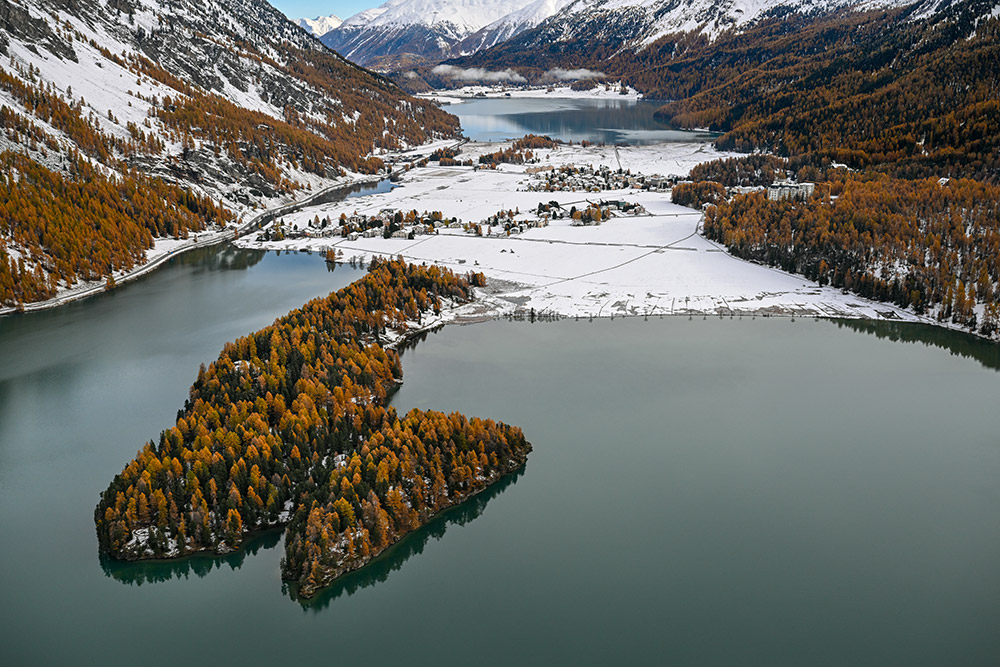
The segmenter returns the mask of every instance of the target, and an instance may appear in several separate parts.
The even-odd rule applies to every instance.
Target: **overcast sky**
[[[290,18],[311,18],[333,14],[345,19],[365,9],[378,6],[385,0],[269,0],[273,5],[283,12]]]

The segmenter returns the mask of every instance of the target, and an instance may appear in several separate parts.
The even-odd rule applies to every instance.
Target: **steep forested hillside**
[[[0,0],[0,151],[12,151],[71,182],[81,174],[80,161],[89,163],[100,177],[116,182],[134,172],[144,175],[139,187],[156,189],[171,182],[196,199],[207,197],[239,214],[275,199],[331,183],[347,171],[372,173],[381,167],[378,152],[454,133],[458,121],[437,108],[408,97],[393,84],[342,59],[289,21],[263,0],[110,0],[76,0],[70,4],[49,0]],[[21,200],[7,201],[11,217],[0,220],[0,250],[10,259],[0,263],[2,275],[14,257],[33,276],[39,268],[49,289],[0,294],[0,307],[50,294],[52,286],[67,287],[80,278],[105,276],[106,267],[137,262],[153,240],[149,235],[120,235],[130,240],[105,261],[91,263],[93,271],[59,273],[60,263],[40,231],[23,233],[31,209],[14,210]],[[200,216],[177,232],[226,222],[221,218]],[[103,225],[96,233],[116,236],[115,225]],[[138,226],[160,230],[145,219]],[[77,181],[85,188],[98,179]]]
[[[701,45],[670,59],[667,68],[653,65],[660,59],[651,51],[621,72],[659,97],[678,100],[663,107],[662,115],[677,125],[709,127],[726,133],[716,144],[741,151],[766,150],[785,155],[815,155],[860,168],[874,167],[901,176],[968,176],[996,180],[1000,171],[1000,79],[996,65],[1000,56],[1000,18],[982,18],[975,3],[966,3],[924,20],[909,21],[905,14],[865,15],[841,14],[818,23],[771,23],[716,45]],[[654,47],[661,55],[678,51],[678,43],[663,42]]]
[[[142,262],[144,251],[155,237],[179,237],[210,224],[225,224],[232,220],[232,214],[205,197],[157,179],[151,179],[135,172],[127,172],[114,179],[108,179],[83,159],[74,159],[65,171],[53,171],[21,154],[8,151],[0,155],[0,220],[11,248],[0,244],[0,304],[31,302],[55,297],[60,280],[67,282],[98,280],[114,271],[127,270]],[[44,254],[25,255],[12,248],[44,248]]]

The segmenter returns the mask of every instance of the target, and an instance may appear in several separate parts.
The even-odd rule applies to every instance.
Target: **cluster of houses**
[[[601,200],[599,204],[602,208],[607,210],[612,213],[620,213],[628,215],[646,215],[647,211],[642,205],[637,202],[630,202],[623,200]]]
[[[341,237],[353,242],[362,238],[408,238],[437,233],[441,229],[459,230],[478,236],[508,236],[521,234],[530,229],[547,227],[551,220],[570,219],[573,226],[598,224],[616,215],[643,215],[647,212],[641,204],[622,200],[602,200],[598,202],[589,202],[586,208],[571,207],[567,209],[555,201],[539,204],[536,210],[523,214],[518,210],[503,210],[476,223],[466,223],[457,218],[445,219],[441,212],[418,213],[414,210],[405,213],[391,208],[383,208],[376,214],[342,214],[336,222],[328,216],[322,219],[317,216],[303,226],[296,224],[290,226],[283,218],[264,231],[261,237],[264,241],[303,238],[322,238]]]
[[[364,238],[384,237],[389,238],[406,238],[435,233],[436,229],[442,227],[462,229],[463,225],[458,219],[444,220],[440,212],[418,214],[415,210],[407,213],[384,207],[376,214],[342,214],[338,222],[334,222],[328,217],[321,219],[317,216],[303,227],[296,224],[290,227],[282,218],[270,229],[264,231],[263,240],[281,240],[287,238],[321,238],[342,237],[352,241]]]
[[[575,205],[567,209],[555,201],[551,201],[547,204],[539,203],[536,214],[547,224],[550,219],[558,219],[569,218],[572,226],[580,226],[599,225],[602,221],[618,215],[644,215],[648,212],[640,203],[621,200],[602,200],[598,202],[588,202],[588,206],[584,209],[578,209]]]
[[[605,166],[595,168],[591,166],[582,167],[566,166],[554,169],[533,171],[532,180],[527,187],[526,191],[572,191],[595,192],[610,190],[632,189],[659,192],[669,191],[681,177],[671,176],[633,174],[627,170],[614,170]]]
[[[610,200],[612,201],[588,202],[587,208],[579,210],[573,208],[570,212],[572,220],[571,226],[580,226],[599,225],[605,220],[618,215],[642,215],[646,213],[645,208],[637,203],[620,200]]]
[[[519,220],[516,218],[521,217],[520,211],[509,210],[500,212],[485,219],[481,223],[464,226],[466,233],[482,236],[509,236],[523,233],[529,229],[549,226],[549,215],[539,213],[539,217],[535,219],[530,219],[526,216]]]

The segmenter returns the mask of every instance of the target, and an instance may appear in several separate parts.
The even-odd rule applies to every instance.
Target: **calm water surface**
[[[713,139],[716,134],[676,130],[654,118],[654,113],[663,104],[655,101],[608,98],[595,99],[491,98],[468,100],[444,107],[446,111],[459,117],[465,135],[474,141],[497,141],[520,137],[530,133],[550,136],[561,140],[578,142],[584,140],[607,143],[644,144],[679,141],[705,141]]]
[[[329,273],[320,257],[212,250],[190,255],[107,296],[0,322],[0,591],[0,664],[104,664],[539,664],[996,665],[1000,659],[1000,421],[997,347],[952,333],[916,327],[781,320],[626,320],[537,324],[499,322],[443,329],[404,354],[405,384],[394,400],[398,409],[431,408],[501,419],[522,426],[536,448],[523,471],[470,503],[451,511],[305,606],[287,596],[280,581],[281,532],[261,533],[242,551],[225,558],[198,557],[172,563],[113,564],[99,560],[91,515],[99,493],[142,444],[172,422],[200,363],[214,360],[223,343],[359,276],[346,266]]]

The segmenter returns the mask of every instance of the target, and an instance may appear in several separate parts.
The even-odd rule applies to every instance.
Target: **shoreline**
[[[504,321],[525,321],[532,323],[611,321],[618,319],[642,319],[646,320],[682,318],[707,320],[712,319],[786,319],[790,320],[801,319],[824,320],[832,322],[844,321],[905,324],[930,327],[954,333],[965,334],[977,340],[996,343],[997,341],[967,329],[931,318],[910,313],[908,318],[884,316],[872,317],[858,314],[836,313],[824,313],[806,309],[774,308],[743,309],[735,308],[730,311],[676,310],[672,312],[654,309],[646,312],[601,314],[597,313],[582,313],[568,314],[546,310],[535,310],[533,320],[530,312],[534,309],[517,306],[505,308],[495,302],[503,299],[504,292],[491,289],[491,284],[502,281],[487,279],[486,287],[475,287],[476,300],[459,306],[444,309],[433,323],[408,331],[406,338],[383,345],[399,352],[416,343],[414,339],[449,326],[470,326],[482,323]],[[735,257],[733,258],[771,270],[778,270]],[[886,308],[898,310],[895,306],[873,302]],[[322,254],[316,251],[299,250],[308,254]],[[338,260],[337,264],[349,265]],[[844,296],[856,296],[846,292]],[[455,272],[457,267],[448,267]]]
[[[439,509],[425,518],[420,525],[404,533],[396,540],[373,552],[368,556],[334,569],[331,573],[322,575],[321,584],[303,589],[303,585],[294,583],[295,579],[285,578],[282,573],[282,581],[294,586],[293,599],[298,598],[303,601],[308,601],[328,588],[341,578],[353,572],[358,572],[370,565],[399,545],[409,537],[449,511],[457,508],[492,488],[497,484],[526,467],[528,454],[532,451],[530,442],[523,458],[513,462],[481,488],[475,490]]]
[[[0,307],[0,318],[19,313],[37,312],[52,309],[107,292],[111,292],[119,286],[136,280],[158,268],[168,261],[192,250],[218,245],[235,240],[244,234],[253,232],[260,226],[268,224],[276,217],[297,211],[335,190],[374,183],[382,179],[366,179],[348,183],[330,186],[303,200],[284,204],[259,212],[247,221],[233,229],[212,232],[204,231],[189,234],[195,240],[185,239],[176,247],[156,256],[139,266],[120,275],[114,275],[115,287],[109,289],[104,282],[97,281],[67,289],[64,293],[47,300],[23,304],[23,307],[12,306]],[[154,247],[146,251],[154,251],[156,242],[175,239],[154,239]],[[200,236],[208,236],[208,239],[199,239]]]
[[[140,265],[120,275],[113,275],[115,287],[108,289],[104,281],[95,281],[64,289],[53,298],[24,304],[20,306],[0,306],[0,319],[16,314],[45,311],[111,291],[122,285],[136,280],[160,267],[168,261],[192,250],[219,245],[237,240],[246,234],[255,232],[269,224],[277,217],[290,214],[312,205],[338,191],[375,184],[398,175],[401,169],[388,174],[365,176],[332,184],[300,200],[279,204],[256,213],[249,219],[233,228],[219,231],[203,231],[189,234],[195,240],[185,239],[175,247],[169,248]],[[408,154],[414,154],[440,144],[454,145],[465,142],[461,139],[435,140],[407,150],[376,156],[383,159],[395,157],[402,159]],[[178,239],[154,238],[154,247],[147,249],[147,253],[155,251],[157,242],[176,242]]]
[[[782,308],[731,309],[710,311],[702,310],[658,311],[654,308],[646,312],[602,314],[598,313],[582,313],[566,314],[554,311],[536,310],[532,321],[531,311],[535,309],[516,306],[507,310],[500,309],[472,314],[457,314],[455,318],[442,324],[463,326],[492,321],[526,321],[542,323],[565,321],[583,321],[627,319],[697,318],[706,319],[781,319],[812,319],[817,320],[909,324],[930,327],[954,333],[965,334],[977,340],[994,343],[1000,342],[995,339],[952,323],[902,310],[907,317],[880,315],[876,317],[847,313],[824,313],[806,309]],[[796,278],[801,276],[726,254],[733,259]],[[884,305],[887,313],[897,314],[901,309],[892,304],[880,302],[869,302],[876,305]],[[476,288],[478,304],[486,303],[478,297],[480,292],[489,291],[491,281],[488,277],[486,288]],[[860,301],[864,298],[849,292],[841,292],[845,296],[856,296]],[[502,292],[493,292],[488,295],[502,299]]]

